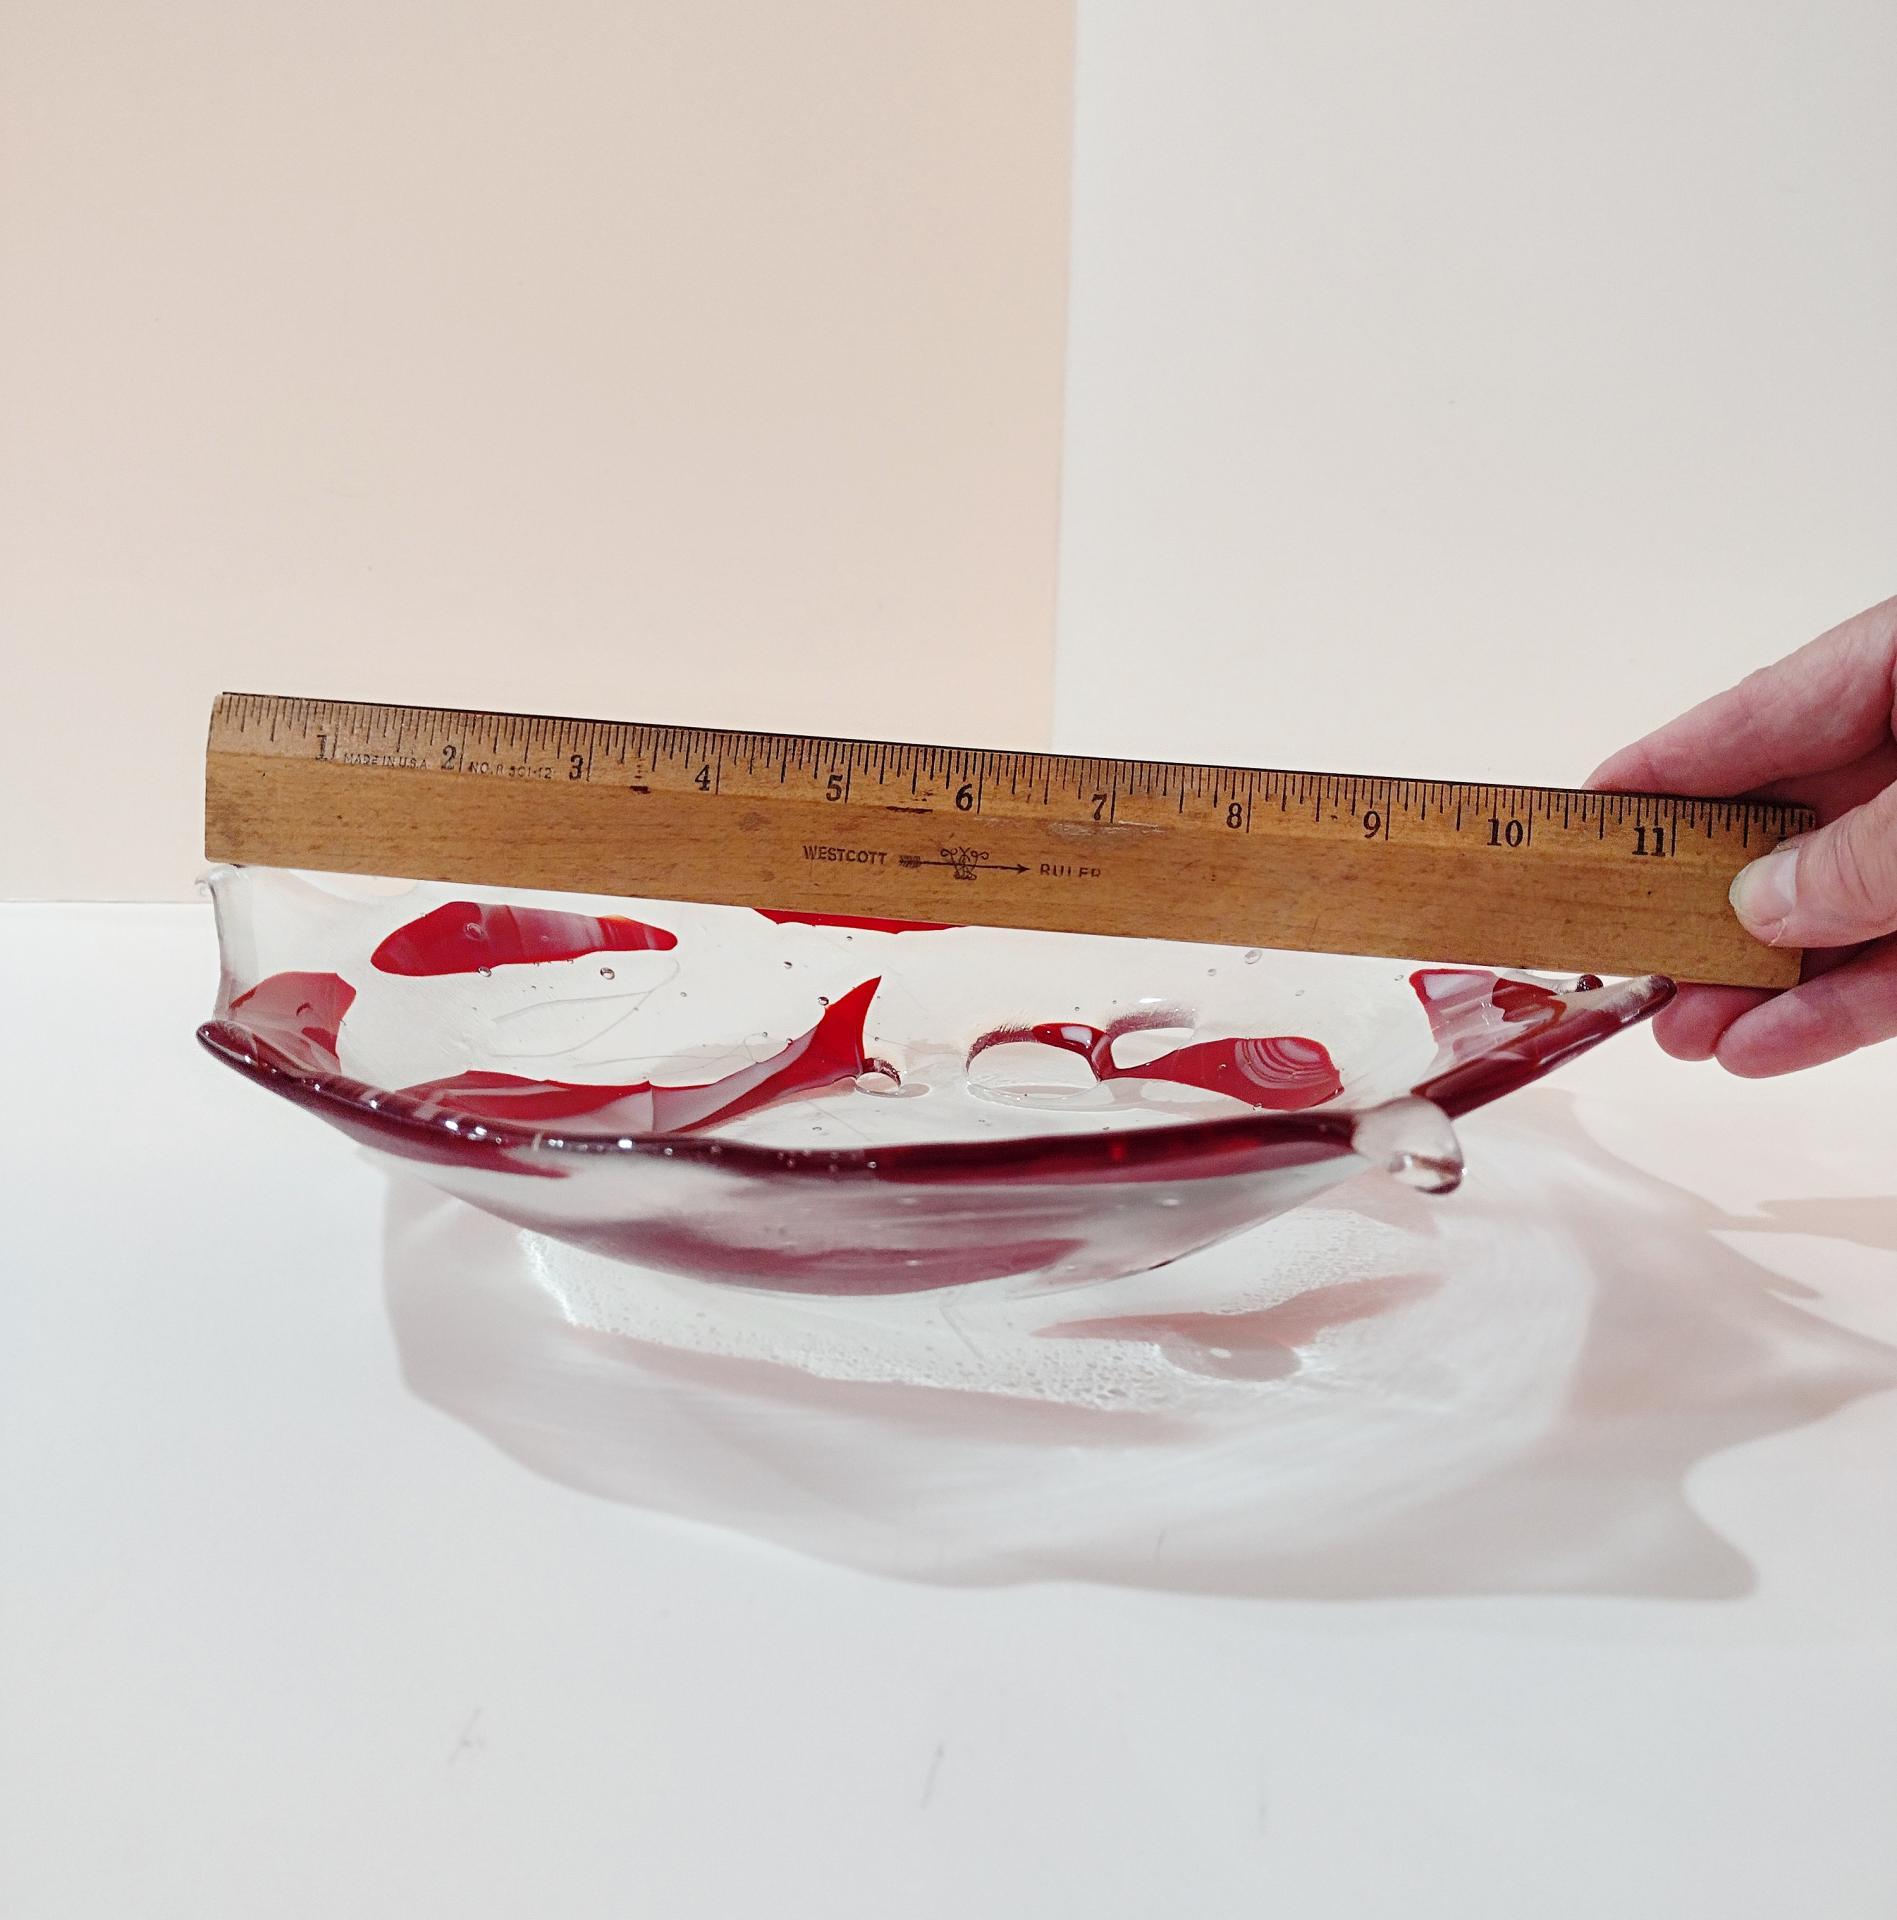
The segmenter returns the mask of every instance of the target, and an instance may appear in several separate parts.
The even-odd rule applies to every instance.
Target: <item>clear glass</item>
[[[211,876],[224,963],[217,1008],[199,1036],[216,1057],[449,1192],[523,1227],[651,1268],[754,1287],[836,1294],[896,1292],[985,1281],[1076,1283],[1137,1273],[1229,1237],[1373,1165],[1431,1192],[1455,1187],[1463,1167],[1452,1121],[1654,1012],[1673,991],[1665,979],[1556,981],[1519,973],[1041,933],[817,920],[720,907],[221,868]]]

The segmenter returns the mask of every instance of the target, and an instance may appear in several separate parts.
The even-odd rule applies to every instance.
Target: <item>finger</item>
[[[1897,1035],[1897,942],[1884,942],[1829,972],[1778,995],[1732,1022],[1718,1042],[1716,1057],[1729,1071],[1744,1077],[1767,1077],[1812,1067]]]
[[[1697,1062],[1714,1058],[1723,1035],[1737,1019],[1776,997],[1772,991],[1700,984],[1682,983],[1671,1001],[1659,1011],[1652,1024],[1655,1037],[1664,1052],[1682,1061]],[[1847,964],[1866,950],[1862,945],[1841,948],[1810,950],[1804,957],[1804,977],[1808,980]]]
[[[1732,906],[1749,932],[1769,945],[1835,948],[1897,932],[1897,785],[1893,785],[1830,823],[1782,845],[1740,871],[1731,888]]]
[[[1892,732],[1897,707],[1897,602],[1896,598],[1863,612],[1783,659],[1708,700],[1602,763],[1587,784],[1611,790],[1738,795],[1769,782],[1836,767],[1868,753]]]
[[[1681,984],[1673,1000],[1661,1009],[1652,1023],[1656,1041],[1667,1054],[1682,1061],[1699,1062],[1714,1058],[1724,1034],[1737,1019],[1776,997],[1772,991],[1699,984]],[[1809,951],[1804,958],[1804,977],[1809,980],[1848,963],[1866,949],[1860,946]]]
[[[1821,822],[1828,822],[1870,799],[1886,787],[1897,783],[1897,739],[1885,739],[1869,753],[1833,769],[1769,783],[1753,791],[1751,797],[1792,801],[1812,807]]]
[[[1743,988],[1683,985],[1676,996],[1654,1019],[1653,1032],[1660,1047],[1673,1058],[1695,1062],[1713,1059],[1721,1038],[1735,1020],[1772,997],[1769,993]]]

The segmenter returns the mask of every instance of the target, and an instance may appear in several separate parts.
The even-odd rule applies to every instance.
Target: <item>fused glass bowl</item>
[[[770,915],[739,909],[222,868],[212,875],[223,963],[217,1010],[199,1036],[215,1056],[445,1190],[523,1227],[640,1264],[719,1281],[798,1291],[871,1294],[1002,1279],[1063,1283],[1112,1278],[1156,1266],[1266,1219],[1371,1165],[1436,1191],[1456,1185],[1462,1164],[1451,1122],[1657,1010],[1673,989],[1658,976],[1611,983],[1162,942]]]

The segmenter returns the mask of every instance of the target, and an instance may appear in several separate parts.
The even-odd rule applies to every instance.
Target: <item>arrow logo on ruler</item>
[[[988,862],[984,854],[973,849],[941,848],[941,859],[930,860],[918,855],[900,855],[897,862],[902,868],[945,867],[951,869],[954,879],[972,881],[982,872],[1006,872],[1024,874],[1031,870],[1026,864],[997,864]]]

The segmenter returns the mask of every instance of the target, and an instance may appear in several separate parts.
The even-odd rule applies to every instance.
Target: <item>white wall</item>
[[[1339,0],[1329,5],[1081,0],[1057,732],[1063,746],[1345,769],[1570,782],[1634,732],[1897,587],[1897,12],[1888,0],[1595,5]]]
[[[1071,64],[1071,0],[822,0],[795,8],[742,0],[319,0],[6,0],[0,28],[0,896],[181,893],[201,863],[201,752],[211,696],[221,687],[747,725],[1044,741],[1051,689]]]

